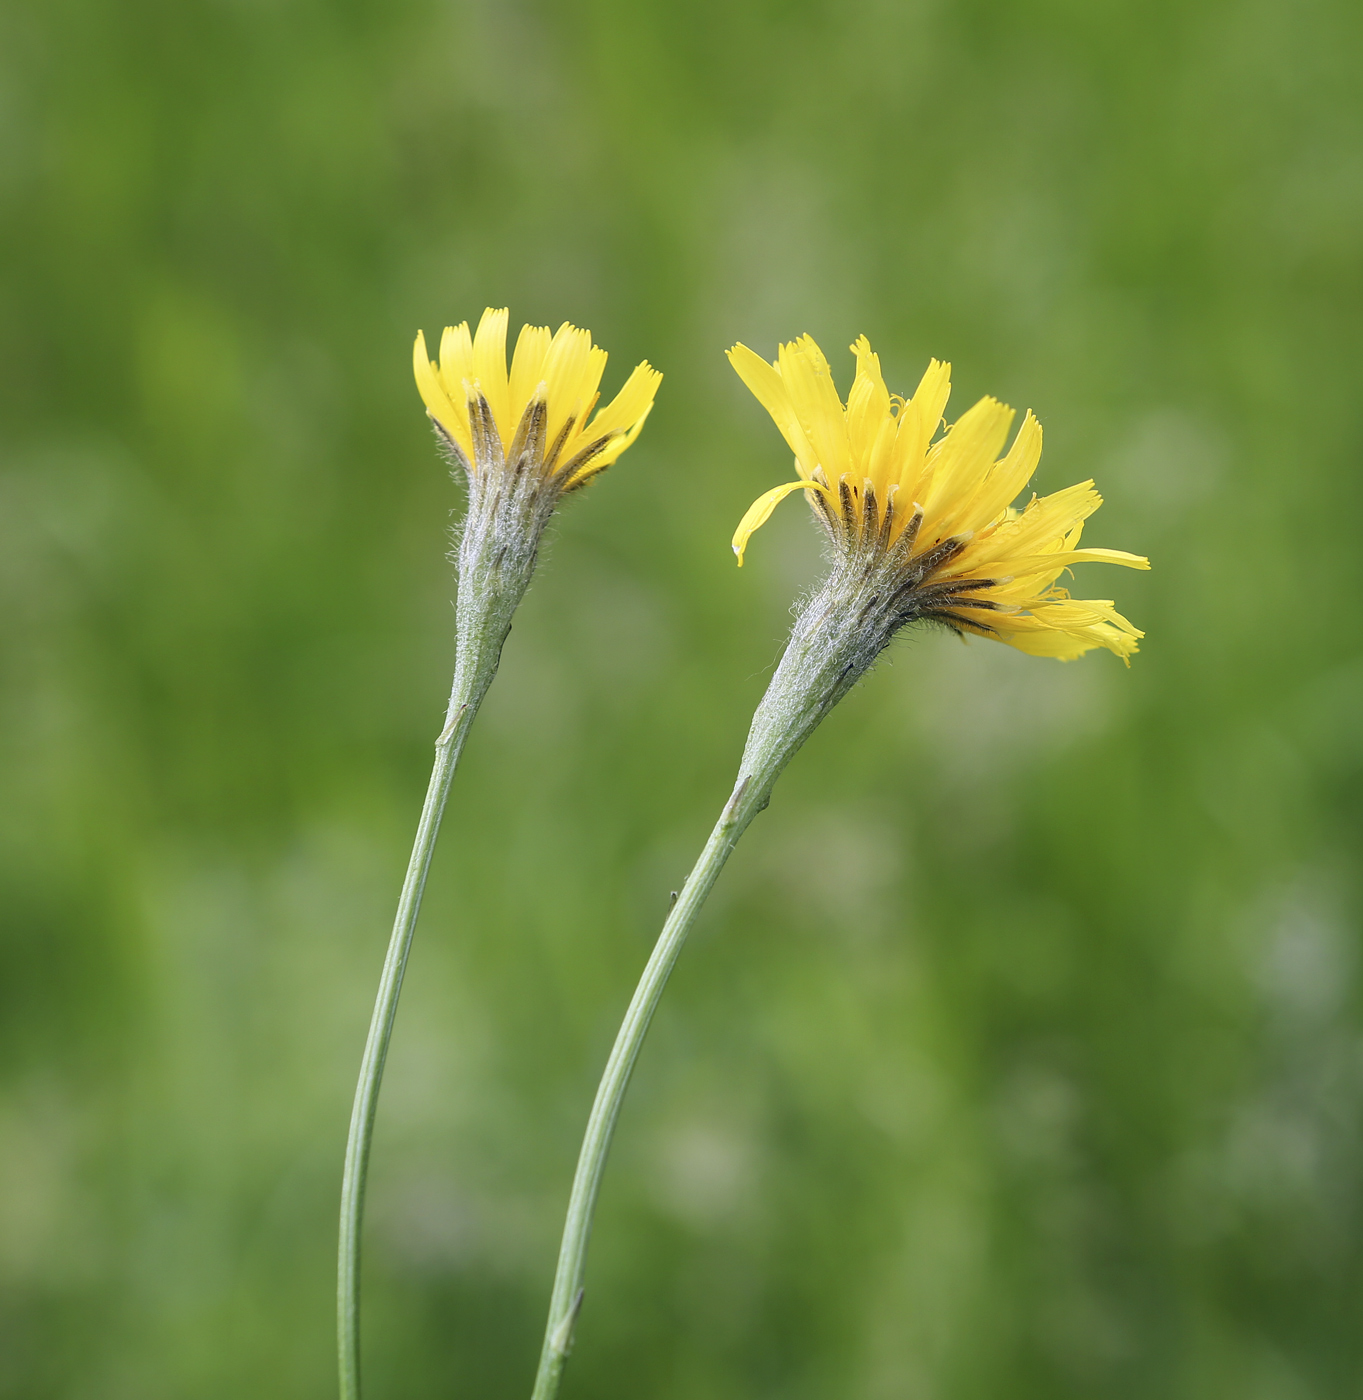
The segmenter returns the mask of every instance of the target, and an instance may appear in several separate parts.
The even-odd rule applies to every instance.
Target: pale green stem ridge
[[[843,697],[874,659],[880,647],[868,647],[862,622],[865,609],[879,601],[874,571],[844,565],[836,569],[800,612],[786,650],[752,722],[736,786],[669,915],[632,998],[599,1085],[580,1152],[564,1229],[542,1352],[532,1400],[554,1400],[572,1343],[574,1327],[582,1301],[587,1247],[604,1166],[630,1076],[657,1005],[690,930],[731,852],[754,817],[766,806],[780,772],[830,709]]]
[[[538,542],[559,493],[531,474],[502,471],[500,457],[470,480],[469,507],[459,545],[456,614],[456,666],[445,725],[436,743],[435,760],[384,963],[352,1110],[342,1183],[338,1259],[338,1357],[341,1400],[360,1400],[359,1311],[361,1232],[368,1163],[380,1087],[408,956],[451,779],[473,720],[497,670],[503,645],[534,568]]]

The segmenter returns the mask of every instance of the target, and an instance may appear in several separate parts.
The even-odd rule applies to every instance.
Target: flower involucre
[[[734,368],[775,422],[795,456],[799,478],[764,493],[745,514],[732,540],[740,565],[748,540],[789,492],[806,490],[816,515],[841,555],[864,556],[869,567],[893,563],[903,621],[921,618],[1009,644],[1025,652],[1067,660],[1101,646],[1127,660],[1143,635],[1106,600],[1075,600],[1055,582],[1075,562],[1106,562],[1148,570],[1148,559],[1121,551],[1078,547],[1084,521],[1100,506],[1102,499],[1089,480],[1015,509],[1012,504],[1034,473],[1043,447],[1041,426],[1029,411],[1005,456],[1000,457],[1015,411],[987,396],[936,438],[950,391],[950,366],[933,359],[911,399],[889,394],[866,336],[855,342],[856,377],[845,408],[839,397],[826,358],[808,334],[781,347],[772,365],[740,343],[727,352]]]
[[[614,462],[633,442],[650,411],[661,376],[646,361],[636,367],[614,400],[587,421],[599,398],[598,390],[608,353],[593,345],[590,333],[566,323],[552,336],[547,327],[523,326],[508,370],[506,356],[508,310],[487,308],[472,336],[467,323],[444,329],[438,365],[429,359],[423,332],[418,333],[414,348],[415,378],[421,397],[447,445],[472,478],[501,470],[532,471],[562,491],[571,491]]]

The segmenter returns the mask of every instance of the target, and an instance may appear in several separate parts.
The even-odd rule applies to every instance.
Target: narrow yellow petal
[[[930,363],[913,395],[905,404],[898,417],[896,438],[889,466],[890,481],[899,483],[901,492],[910,499],[921,499],[925,484],[923,480],[926,454],[930,443],[940,424],[950,392],[950,364],[933,359]]]
[[[735,371],[771,417],[797,459],[798,468],[803,475],[811,474],[817,464],[817,456],[791,403],[787,389],[778,370],[746,346],[737,343],[726,354]]]
[[[839,480],[850,468],[845,410],[833,382],[829,363],[810,336],[806,335],[778,348],[778,367],[790,400],[818,461],[831,481]]]
[[[933,450],[935,461],[932,481],[923,497],[925,512],[925,531],[934,535],[951,532],[963,527],[958,517],[990,470],[1006,439],[1014,414],[1012,408],[987,396],[965,412]]]
[[[415,380],[423,402],[431,414],[458,444],[471,465],[473,457],[466,405],[462,398],[452,402],[442,384],[435,365],[430,361],[423,331],[418,331],[415,342],[413,356]]]
[[[509,444],[516,425],[512,422],[506,359],[506,342],[508,309],[486,308],[473,339],[473,358],[474,380],[489,405],[504,447]]]
[[[1012,577],[1019,578],[1054,570],[1056,576],[1066,568],[1078,563],[1099,562],[1148,571],[1150,567],[1148,558],[1119,551],[1097,548],[1081,550],[1064,550],[1054,553],[1015,558],[1010,556],[1005,561],[1007,573]]]
[[[586,463],[572,474],[567,483],[569,489],[578,486],[616,461],[633,444],[654,406],[650,402],[628,430],[617,434],[596,454]]]
[[[517,424],[544,379],[544,364],[552,339],[548,327],[524,325],[519,334],[510,370],[508,396],[511,415],[516,419]]]
[[[1007,455],[994,466],[981,483],[975,495],[956,517],[956,528],[977,530],[994,521],[1007,506],[1017,497],[1036,470],[1042,450],[1042,429],[1029,409]]]
[[[440,374],[446,391],[452,402],[465,403],[467,398],[466,384],[475,378],[472,341],[467,321],[456,327],[446,327],[442,336],[440,351]]]
[[[744,555],[749,538],[770,516],[779,502],[792,492],[801,489],[819,491],[836,504],[836,499],[831,491],[821,483],[805,479],[799,479],[774,487],[758,497],[743,516],[733,536],[732,547],[737,557],[738,566],[742,566]]]
[[[863,477],[870,477],[879,489],[884,483],[876,479],[872,458],[885,424],[892,421],[890,397],[883,380],[879,358],[872,351],[867,336],[863,335],[850,347],[857,360],[856,376],[849,395],[846,413],[847,435],[853,468],[860,467]]]
[[[1124,551],[1095,547],[1089,549],[1073,551],[1068,559],[1068,563],[1091,562],[1104,562],[1147,571],[1151,568],[1148,557],[1135,555]]]
[[[892,471],[892,456],[897,434],[897,421],[893,414],[886,412],[865,463],[865,473],[875,487],[879,497],[883,502],[888,496],[892,488],[897,490],[898,484],[897,477]]]
[[[587,421],[600,397],[596,389],[602,375],[607,359],[606,351],[594,346],[588,353],[585,367],[579,380],[576,394],[570,398],[565,394],[564,399],[567,415],[572,421],[572,426],[565,439],[560,460],[567,460],[584,448],[590,440],[586,432]]]
[[[950,393],[951,363],[931,359],[911,399],[930,435],[935,432],[942,419]]]
[[[604,435],[620,433],[634,425],[651,407],[662,376],[645,361],[635,368],[613,400],[599,411],[584,431],[584,436],[590,440]]]
[[[567,421],[581,413],[581,391],[586,376],[591,349],[590,333],[564,323],[555,334],[545,359],[544,372],[548,410],[547,433],[551,443]]]
[[[1090,480],[1030,502],[1020,515],[1000,526],[974,553],[973,558],[980,565],[997,563],[1004,571],[1009,557],[1025,557],[1053,551],[1057,546],[1063,547],[1065,536],[1100,507],[1102,499]]]

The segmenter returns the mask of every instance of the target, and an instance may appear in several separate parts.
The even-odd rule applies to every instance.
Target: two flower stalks
[[[550,1400],[556,1395],[584,1294],[586,1250],[604,1166],[629,1079],[663,990],[699,911],[744,830],[768,802],[779,774],[820,722],[864,675],[902,627],[923,621],[1066,661],[1101,646],[1128,661],[1142,634],[1106,601],[1073,599],[1056,581],[1073,563],[1104,562],[1148,569],[1146,559],[1119,551],[1078,548],[1084,521],[1102,503],[1091,481],[1013,508],[1040,459],[1041,428],[1029,413],[1007,454],[1001,457],[1013,411],[992,399],[983,400],[937,437],[949,391],[949,367],[934,360],[911,398],[890,396],[866,338],[853,345],[858,374],[844,406],[818,345],[805,337],[782,347],[771,365],[741,345],[729,352],[734,367],[770,414],[795,455],[798,479],[765,493],[744,516],[732,543],[740,565],[749,538],[787,493],[805,491],[830,549],[831,571],[798,612],[787,647],[752,721],[734,789],[664,925],[621,1026],[593,1104],[574,1180],[533,1399]],[[474,488],[477,469],[470,469],[470,514],[460,549],[460,663],[385,971],[356,1101],[342,1210],[341,1348],[343,1400],[359,1394],[355,1312],[358,1233],[365,1164],[384,1052],[436,827],[463,737],[492,675],[551,506],[489,508]],[[534,532],[524,569],[506,571],[516,528]],[[432,415],[450,439],[449,426],[423,377],[425,347],[419,347],[418,382]],[[597,417],[630,442],[642,419],[610,418],[613,407]],[[468,426],[488,410],[467,378]],[[505,517],[500,535],[478,521]]]

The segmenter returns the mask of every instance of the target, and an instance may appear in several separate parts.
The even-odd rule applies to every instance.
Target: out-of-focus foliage
[[[806,511],[788,503],[736,571],[727,538],[752,497],[789,473],[784,448],[721,354],[810,330],[831,351],[867,331],[901,389],[934,353],[956,363],[956,412],[987,391],[1037,411],[1048,431],[1042,490],[1094,475],[1108,497],[1089,540],[1152,555],[1155,572],[1101,577],[1149,637],[1129,673],[1107,655],[1064,666],[931,634],[905,640],[802,752],[722,880],[647,1045],[607,1177],[567,1397],[627,1400],[1356,1396],[1363,1351],[1363,1047],[1359,955],[1363,251],[1363,11],[1351,0],[692,0],[443,0],[9,0],[0,14],[0,874],[0,1397],[163,1400],[330,1396],[336,1191],[354,1071],[452,663],[446,528],[456,505],[410,379],[411,336],[509,302],[514,321],[578,321],[613,352],[606,388],[645,355],[668,375],[639,446],[563,513],[456,781],[390,1062],[372,1174],[365,1345],[374,1397],[527,1395],[578,1136],[610,1038],[667,905],[724,796],[793,597],[820,566]]]

